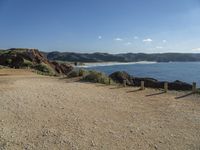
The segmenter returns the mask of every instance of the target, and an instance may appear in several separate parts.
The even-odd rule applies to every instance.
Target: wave
[[[82,66],[77,66],[83,68],[88,68],[102,66],[112,66],[121,65],[125,65],[140,64],[154,64],[158,62],[144,61],[140,61],[138,62],[126,62],[128,63],[124,62],[107,62],[93,63],[84,63],[84,65]]]

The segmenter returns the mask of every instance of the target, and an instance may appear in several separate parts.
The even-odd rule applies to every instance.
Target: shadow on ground
[[[193,94],[195,93],[192,92],[187,94],[174,98],[177,99],[179,99],[184,98]]]
[[[110,88],[111,89],[116,89],[125,88],[122,86],[119,86]]]
[[[147,95],[145,96],[147,97],[159,95],[161,95],[167,93],[163,91],[161,92],[155,93]]]
[[[139,91],[143,91],[141,89],[137,89],[135,90],[127,91],[127,93],[138,92]]]

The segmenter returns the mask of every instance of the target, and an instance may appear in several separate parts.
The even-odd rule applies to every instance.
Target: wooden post
[[[144,82],[145,81],[141,81],[141,90],[144,90],[145,89]]]
[[[126,80],[123,80],[123,86],[126,87]]]
[[[167,94],[168,88],[168,83],[166,81],[164,84],[164,90]]]
[[[195,93],[196,91],[196,82],[193,82],[192,87],[192,92]]]
[[[109,77],[109,85],[111,85],[111,79]]]

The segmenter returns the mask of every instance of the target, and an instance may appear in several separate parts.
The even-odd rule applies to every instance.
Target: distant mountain
[[[163,54],[157,53],[153,54],[137,53],[130,53],[118,54],[98,53],[82,53],[64,52],[51,52],[47,53],[44,53],[46,57],[50,60],[68,61],[71,62],[129,62],[146,61],[165,62],[172,62],[176,61],[179,62],[196,61],[200,61],[200,54],[184,53],[161,53]]]
[[[102,61],[106,62],[110,62],[115,61],[124,62],[124,58],[120,56],[106,53],[90,53],[92,54],[86,53],[80,53],[64,52],[49,52],[51,53],[46,53],[46,57],[51,60],[69,61],[72,62],[102,62]]]
[[[56,51],[52,52],[39,52],[42,54],[49,60],[54,61],[59,61],[78,62],[131,62],[146,61],[165,62],[176,62],[174,61],[181,62],[185,62],[190,61],[188,62],[195,61],[200,61],[200,52],[199,54],[189,53],[156,53],[152,54],[138,53],[127,53],[119,54],[99,53],[81,53],[65,52],[61,52]],[[0,57],[3,54],[4,57],[7,53],[7,56],[11,56],[11,54],[16,54],[13,52],[18,52],[18,56],[19,54],[21,57],[21,53],[24,49],[26,53],[31,51],[29,49],[25,49],[13,48],[14,49],[4,50],[0,50]],[[2,62],[2,57],[1,59]]]

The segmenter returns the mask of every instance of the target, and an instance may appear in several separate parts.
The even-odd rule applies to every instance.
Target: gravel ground
[[[107,86],[99,84],[83,83],[75,81],[52,77],[47,77],[34,74],[26,71],[20,70],[15,71],[11,70],[0,70],[0,149],[17,150],[25,149],[28,150],[58,150],[75,150],[79,149],[88,150],[97,150],[101,149],[106,150],[118,150],[158,149],[162,150],[166,149],[179,150],[187,149],[200,150],[200,95],[191,95],[184,97],[180,97],[188,93],[178,92],[161,93],[161,91],[152,89],[146,89],[142,91],[137,90],[137,88],[129,87],[124,88],[116,86]]]

